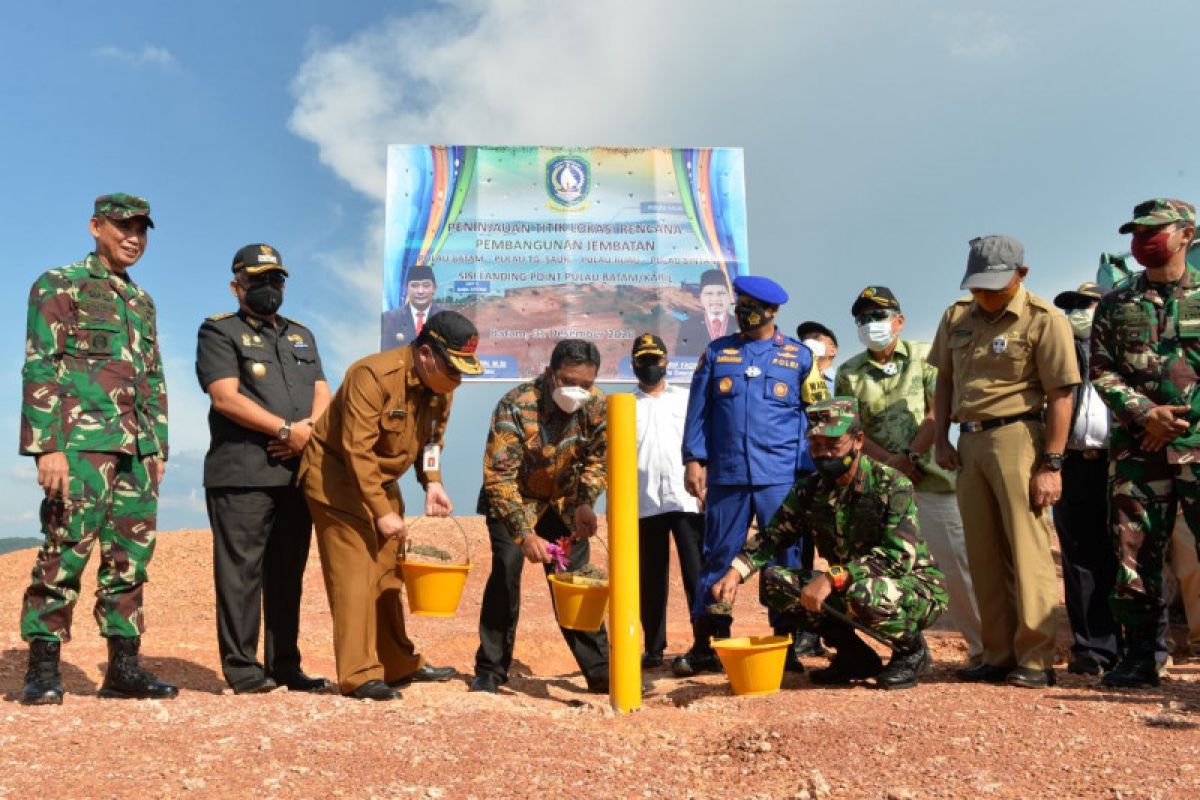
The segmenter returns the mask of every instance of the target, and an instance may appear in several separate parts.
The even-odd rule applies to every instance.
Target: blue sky
[[[11,378],[0,398],[0,418],[10,420],[11,447],[0,460],[1,535],[36,535],[37,491],[31,461],[15,455],[26,289],[40,271],[81,258],[92,245],[85,226],[95,194],[125,190],[150,197],[158,226],[134,275],[157,299],[170,393],[173,455],[160,512],[161,528],[206,527],[199,468],[207,442],[207,399],[195,384],[194,333],[205,315],[233,308],[227,287],[231,255],[243,244],[262,240],[279,247],[292,272],[284,311],[314,328],[332,383],[377,341],[385,145],[392,143],[738,146],[745,147],[751,270],[783,282],[794,299],[780,314],[786,328],[813,317],[834,325],[846,357],[858,351],[848,307],[863,285],[885,283],[902,299],[913,338],[929,338],[944,307],[956,297],[970,237],[1009,232],[1025,242],[1032,290],[1049,297],[1092,276],[1099,251],[1124,247],[1116,229],[1137,201],[1162,194],[1200,200],[1193,57],[1200,5],[1182,0],[1143,4],[1112,2],[714,2],[361,2],[175,3],[127,2],[117,7],[78,2],[12,4],[0,29],[3,167],[4,273],[9,285],[0,319],[0,368]],[[473,510],[487,416],[504,387],[475,385],[460,391],[447,447],[448,486],[460,512]]]

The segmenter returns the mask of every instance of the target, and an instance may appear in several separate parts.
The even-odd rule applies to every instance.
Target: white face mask
[[[801,343],[809,348],[812,352],[814,357],[819,358],[823,357],[825,354],[825,347],[822,341],[815,339],[804,339]]]
[[[1068,318],[1075,337],[1081,339],[1085,339],[1090,338],[1094,315],[1094,308],[1087,308],[1085,309],[1075,309],[1068,313]]]
[[[561,411],[567,414],[572,414],[581,408],[591,397],[591,392],[581,387],[567,386],[560,386],[553,391],[552,398]]]
[[[857,326],[858,337],[863,346],[872,351],[884,351],[895,340],[896,335],[892,330],[892,319],[870,322]]]

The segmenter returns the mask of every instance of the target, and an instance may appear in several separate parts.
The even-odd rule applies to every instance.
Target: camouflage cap
[[[820,401],[809,406],[806,411],[809,426],[808,435],[838,438],[849,431],[859,428],[859,407],[857,398],[847,396],[839,396]]]
[[[1054,303],[1057,307],[1068,310],[1086,306],[1098,301],[1103,297],[1104,291],[1098,284],[1091,282],[1084,282],[1075,290],[1070,290],[1059,293],[1054,299]]]
[[[236,274],[239,270],[243,270],[250,275],[258,275],[268,271],[275,270],[282,272],[284,276],[290,275],[283,264],[281,255],[276,249],[269,245],[260,243],[245,245],[235,253],[232,264],[232,271]]]
[[[1182,200],[1163,198],[1156,198],[1137,204],[1133,210],[1133,218],[1119,227],[1119,233],[1123,234],[1130,233],[1135,226],[1161,226],[1181,222],[1189,226],[1196,226],[1196,210],[1193,205]]]
[[[94,202],[94,216],[102,216],[115,220],[123,220],[135,217],[146,217],[148,227],[153,228],[154,224],[150,216],[150,204],[145,198],[124,193],[114,193],[98,196]]]

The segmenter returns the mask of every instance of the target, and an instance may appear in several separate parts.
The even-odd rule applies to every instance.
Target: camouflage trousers
[[[1112,513],[1112,531],[1118,558],[1117,576],[1110,602],[1114,618],[1133,634],[1142,633],[1152,636],[1162,610],[1164,557],[1170,545],[1178,511],[1193,532],[1200,531],[1200,465],[1190,464],[1171,465],[1162,454],[1152,458],[1124,459],[1111,462],[1109,468],[1109,491]]]
[[[900,577],[873,577],[849,583],[843,592],[831,594],[826,603],[892,642],[900,642],[929,627],[948,606],[948,593],[936,578],[917,575],[908,575]],[[821,573],[809,570],[769,567],[762,572],[763,592],[770,607],[793,616],[809,630],[817,629],[823,615],[806,611],[800,604],[801,591],[807,582]]]
[[[20,624],[22,639],[69,640],[74,607],[79,595],[82,575],[97,540],[101,547],[94,615],[103,637],[136,637],[144,630],[142,606],[144,585],[155,542],[157,488],[147,470],[147,458],[111,453],[67,451],[69,484],[68,499],[43,500],[40,511],[44,542],[37,555],[30,584],[24,595]]]

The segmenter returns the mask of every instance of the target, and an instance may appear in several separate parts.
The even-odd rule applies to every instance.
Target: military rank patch
[[[776,382],[773,387],[773,393],[775,397],[780,398],[786,397],[788,394],[788,385],[784,382]]]
[[[720,379],[718,383],[718,390],[722,393],[731,393],[733,386],[733,381],[731,377],[727,376]]]

